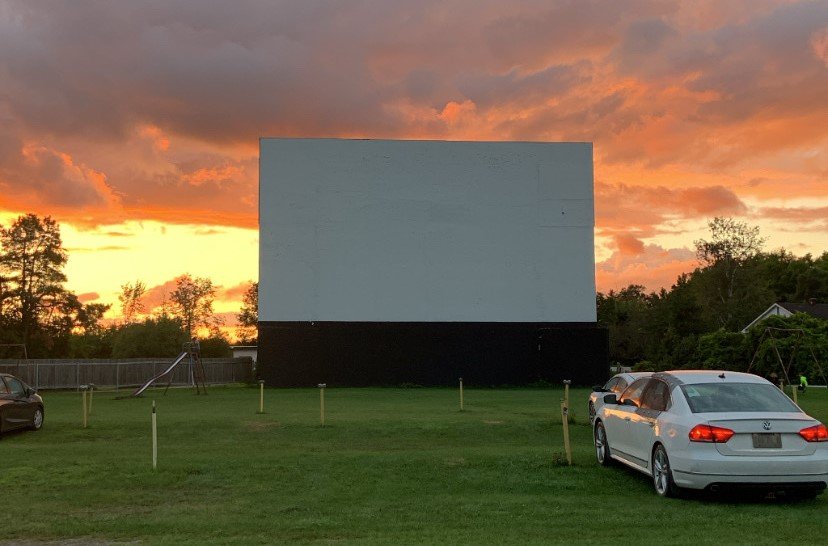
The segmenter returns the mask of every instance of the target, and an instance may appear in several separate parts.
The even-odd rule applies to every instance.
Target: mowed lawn
[[[205,396],[196,396],[192,390],[150,391],[141,399],[115,399],[116,393],[97,392],[88,430],[81,427],[81,396],[74,392],[44,392],[47,422],[41,431],[7,435],[0,439],[0,482],[3,510],[1,541],[195,543],[353,542],[367,544],[490,544],[523,543],[707,544],[824,543],[828,496],[801,502],[747,502],[719,498],[661,499],[654,494],[648,477],[620,468],[605,469],[595,464],[590,429],[586,423],[585,390],[572,391],[574,465],[568,468],[556,462],[555,453],[563,452],[559,407],[562,389],[465,389],[465,411],[460,413],[456,389],[326,389],[327,424],[320,428],[318,389],[266,389],[265,414],[258,415],[258,387],[215,387]],[[828,421],[828,391],[812,389],[799,402],[822,422]],[[158,404],[159,470],[151,470],[150,407],[154,398]]]

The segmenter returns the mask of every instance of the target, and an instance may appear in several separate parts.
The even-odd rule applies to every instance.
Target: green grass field
[[[267,389],[264,415],[258,415],[258,388],[211,388],[207,396],[196,396],[192,390],[151,391],[142,399],[115,400],[115,393],[96,393],[89,429],[81,428],[81,398],[77,392],[44,392],[47,422],[41,431],[5,435],[0,441],[0,482],[3,511],[1,541],[196,543],[352,542],[370,544],[502,544],[509,543],[732,544],[825,543],[828,495],[801,502],[740,502],[718,498],[661,499],[654,494],[648,477],[620,468],[603,469],[595,463],[585,407],[586,390],[574,390],[571,395],[576,422],[572,429],[574,466],[556,465],[554,453],[563,451],[559,406],[561,389],[465,390],[466,411],[460,413],[456,389],[326,389],[327,424],[320,428],[318,389]],[[804,409],[824,422],[828,421],[828,391],[812,389],[800,401]],[[158,404],[159,470],[151,470],[150,406],[153,398]]]

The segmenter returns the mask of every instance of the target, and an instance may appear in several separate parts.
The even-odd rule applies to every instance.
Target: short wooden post
[[[151,420],[152,432],[152,466],[153,470],[157,470],[157,422],[156,405],[153,399],[152,408]]]
[[[561,401],[561,409],[563,432],[564,440],[564,444],[568,465],[572,466],[572,458],[568,424],[568,407],[565,401]]]
[[[93,401],[93,397],[94,389],[95,385],[90,383],[88,386],[89,388],[89,401],[88,414],[91,415],[92,413]]]
[[[82,410],[83,414],[82,418],[83,428],[87,428],[88,422],[87,394],[87,388],[86,384],[81,386],[82,392]]]
[[[326,384],[321,382],[318,386],[320,390],[320,420],[321,426],[325,427],[325,408],[324,395]]]
[[[261,414],[264,413],[264,394],[263,396],[264,390],[264,385],[265,381],[264,380],[260,380],[258,381],[260,388],[260,399],[259,412],[257,412]]]
[[[571,380],[564,380],[563,382],[565,386],[565,392],[564,401],[568,409],[569,405],[569,387],[571,383]]]
[[[798,401],[797,386],[796,386],[792,384],[791,386],[793,403],[798,405]]]
[[[464,402],[463,385],[463,381],[462,377],[460,378],[459,379],[459,390],[460,408],[460,412],[464,411]]]

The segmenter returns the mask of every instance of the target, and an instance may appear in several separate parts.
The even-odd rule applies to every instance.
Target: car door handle
[[[632,419],[629,417],[624,417],[625,422],[626,421],[630,421]]]
[[[655,425],[655,422],[648,422],[648,424],[652,429]]]

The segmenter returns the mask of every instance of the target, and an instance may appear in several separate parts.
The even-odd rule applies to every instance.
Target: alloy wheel
[[[654,487],[658,495],[665,497],[673,497],[678,496],[678,487],[674,484],[669,459],[665,449],[662,445],[658,445],[653,453],[652,472]]]
[[[38,408],[35,411],[33,419],[33,427],[36,431],[41,428],[43,423],[43,414],[42,410]]]
[[[596,457],[598,462],[603,465],[607,465],[609,461],[609,456],[607,439],[605,430],[603,424],[599,422],[595,427],[594,440],[596,452]]]

